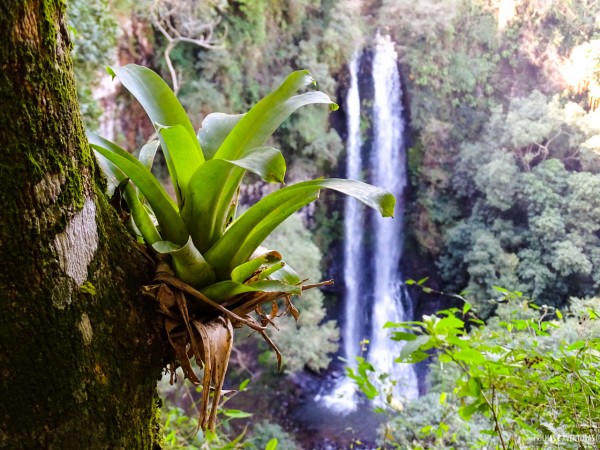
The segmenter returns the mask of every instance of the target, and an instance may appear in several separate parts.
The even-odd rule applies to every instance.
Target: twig
[[[173,85],[173,90],[176,95],[180,88],[177,73],[173,65],[170,54],[174,47],[180,42],[189,43],[205,49],[211,49],[222,48],[222,38],[218,39],[213,36],[214,31],[214,27],[220,23],[220,19],[212,20],[206,23],[196,22],[187,22],[186,19],[190,19],[190,11],[180,11],[182,3],[175,3],[174,7],[168,8],[170,1],[160,0],[155,0],[151,8],[152,23],[155,26],[168,42],[164,55]],[[178,21],[184,30],[180,30],[173,24]],[[182,35],[182,31],[192,34],[187,36]],[[200,35],[200,37],[193,37],[193,35]],[[216,8],[221,12],[220,8]]]

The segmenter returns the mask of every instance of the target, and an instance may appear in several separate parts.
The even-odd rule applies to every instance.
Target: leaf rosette
[[[203,385],[206,395],[200,420],[200,427],[214,429],[216,404],[208,411],[208,389],[211,384],[216,388],[214,399],[218,400],[230,353],[233,327],[246,325],[258,331],[275,350],[280,360],[280,353],[264,331],[278,313],[276,300],[284,298],[287,311],[297,318],[297,311],[289,299],[305,289],[324,284],[306,285],[295,271],[285,264],[278,252],[260,246],[273,230],[292,214],[317,199],[322,189],[331,189],[351,196],[380,212],[384,217],[393,216],[395,199],[389,192],[356,180],[336,179],[316,179],[283,187],[265,197],[236,217],[237,196],[244,175],[250,171],[270,183],[284,183],[286,164],[281,151],[265,145],[273,133],[298,108],[313,104],[323,104],[336,111],[337,105],[321,91],[299,92],[316,83],[307,71],[296,71],[289,75],[280,86],[261,100],[245,114],[237,115],[214,113],[206,117],[197,133],[179,101],[161,77],[149,69],[135,65],[107,68],[140,103],[156,128],[158,139],[143,146],[137,158],[117,145],[93,133],[88,133],[88,138],[108,179],[110,188],[121,193],[130,211],[130,229],[168,265],[160,264],[155,284],[145,290],[157,299],[166,319],[166,328],[177,359],[171,368],[181,365],[187,378],[199,385],[200,381],[192,371],[188,355],[193,355],[204,371]],[[176,199],[172,199],[150,170],[158,147],[163,152]],[[273,306],[267,315],[261,306],[267,302]],[[258,313],[258,320],[251,316],[252,311]]]

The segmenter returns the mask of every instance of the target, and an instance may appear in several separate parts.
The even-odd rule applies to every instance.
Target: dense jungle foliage
[[[118,37],[116,20],[132,29],[121,31],[119,59],[148,60],[168,75],[164,54],[169,41],[151,23],[166,19],[182,36],[208,43],[210,49],[182,40],[169,53],[180,87],[179,97],[197,124],[208,111],[244,112],[291,70],[307,67],[319,81],[321,90],[343,97],[346,87],[346,64],[356,50],[368,45],[376,28],[387,31],[397,43],[403,73],[412,135],[410,166],[415,201],[410,206],[408,226],[422,253],[433,257],[446,289],[466,291],[471,301],[483,303],[493,296],[493,284],[519,289],[538,302],[562,306],[570,296],[587,296],[597,293],[599,260],[594,198],[598,197],[598,114],[594,109],[599,80],[598,5],[594,2],[515,2],[513,11],[504,7],[512,2],[480,1],[411,2],[301,1],[227,1],[205,3],[177,2],[115,2],[112,17],[105,1],[92,6],[76,1],[70,2],[75,32],[75,52],[85,116],[92,120],[98,116],[88,91],[100,61],[110,61],[109,53]],[[302,111],[285,124],[274,141],[292,155],[291,178],[310,176],[323,169],[332,174],[340,170],[343,153],[342,137],[333,128],[327,111]],[[132,136],[127,123],[116,126],[117,134],[142,143],[144,127]],[[339,236],[320,236],[326,243]],[[210,38],[202,27],[210,27]]]
[[[179,1],[101,1],[94,4],[73,0],[70,5],[80,97],[88,127],[110,127],[116,139],[141,147],[153,130],[140,122],[138,113],[116,92],[118,108],[100,120],[99,107],[89,88],[107,76],[98,74],[98,65],[133,62],[154,66],[168,81],[174,72],[180,99],[197,127],[205,115],[216,110],[235,114],[246,110],[294,69],[307,68],[319,82],[319,89],[337,97],[341,106],[348,86],[347,64],[357,50],[368,47],[377,29],[392,36],[397,45],[410,132],[408,154],[411,185],[406,220],[409,277],[430,276],[435,286],[446,292],[461,292],[482,318],[511,315],[493,299],[503,298],[497,287],[521,292],[535,304],[573,309],[573,316],[561,329],[576,330],[580,309],[600,292],[600,5],[597,1],[403,0],[222,0],[209,2]],[[321,173],[336,174],[343,171],[345,127],[342,108],[335,116],[322,109],[299,112],[283,125],[272,144],[289,154],[291,181]],[[298,351],[285,356],[286,372],[325,368],[336,346],[337,330],[333,321],[317,326],[325,316],[322,294],[314,292],[302,299],[300,330],[286,323],[278,340]],[[291,250],[300,257],[292,266],[318,279],[322,260],[332,263],[331,252],[341,237],[341,203],[329,202],[327,213],[319,206],[284,226],[276,244],[283,248],[291,235],[320,244]],[[443,422],[445,404],[439,405],[440,386],[452,376],[439,373],[439,366],[430,376],[430,392],[423,402],[408,405],[388,422],[381,439],[402,446],[412,443],[448,448],[453,433],[466,436],[460,416],[454,416],[448,430],[409,435],[405,431],[416,427],[415,418],[421,417],[421,426]],[[265,187],[258,182],[243,191],[249,202]],[[499,319],[492,319],[489,333],[497,332]],[[552,332],[555,349],[564,335]],[[469,434],[473,442],[483,439],[479,433]],[[486,427],[473,419],[477,431]],[[595,325],[587,335],[598,336]],[[369,122],[362,123],[367,136]],[[450,397],[445,403],[461,401]]]

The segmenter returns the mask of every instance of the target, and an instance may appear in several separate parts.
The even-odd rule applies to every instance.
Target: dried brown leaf
[[[296,322],[299,320],[299,312],[298,310],[293,304],[290,296],[286,296],[285,299],[287,312],[292,315]]]
[[[184,373],[184,377],[190,379],[191,382],[196,385],[200,384],[200,381],[195,374],[192,368],[190,359],[187,354],[188,339],[188,335],[184,329],[182,329],[181,323],[166,317],[165,322],[165,327],[168,339],[176,355],[177,360],[181,366]],[[171,366],[171,371],[172,375],[171,380],[171,384],[173,381],[173,373],[176,369]]]
[[[199,422],[202,429],[209,429],[214,431],[216,424],[216,416],[233,343],[233,328],[231,322],[228,318],[220,317],[205,324],[196,320],[192,323],[198,331],[202,339],[202,344],[204,348],[205,364],[203,383],[202,402]],[[209,409],[210,389],[212,383],[214,391],[212,404]]]

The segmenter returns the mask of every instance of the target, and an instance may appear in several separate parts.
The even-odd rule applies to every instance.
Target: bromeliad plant
[[[286,169],[285,160],[279,150],[265,145],[278,126],[297,109],[308,104],[327,104],[333,111],[338,107],[327,95],[319,91],[297,92],[315,81],[306,70],[294,72],[275,90],[242,115],[210,114],[205,118],[197,136],[185,111],[167,84],[154,72],[141,66],[129,65],[107,69],[139,100],[155,127],[159,138],[141,148],[138,158],[111,142],[93,133],[88,133],[88,138],[112,186],[118,186],[130,210],[133,230],[159,255],[169,255],[170,266],[159,265],[156,284],[146,289],[157,299],[166,319],[167,332],[186,377],[195,383],[201,383],[191,368],[188,354],[193,355],[204,370],[203,409],[200,420],[202,428],[214,428],[216,409],[230,352],[233,327],[247,325],[261,333],[280,356],[276,348],[264,332],[277,310],[274,300],[284,298],[289,312],[297,318],[297,311],[290,302],[290,296],[316,285],[305,285],[299,276],[283,262],[280,253],[266,249],[260,245],[276,227],[293,213],[316,199],[321,189],[327,188],[351,195],[386,216],[393,216],[395,200],[392,194],[359,181],[340,179],[316,179],[284,187],[266,196],[239,216],[235,217],[240,184],[247,170],[268,182],[283,183]],[[162,150],[175,192],[175,202],[151,173],[152,162],[159,145]],[[208,414],[210,383],[215,385],[212,412]],[[264,314],[260,306],[268,301],[274,304],[270,315]],[[262,319],[260,324],[248,314],[256,310]]]

